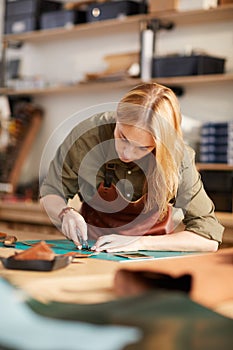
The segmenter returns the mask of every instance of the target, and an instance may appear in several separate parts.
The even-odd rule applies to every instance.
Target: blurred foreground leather
[[[173,277],[167,274],[149,271],[145,270],[135,271],[125,269],[121,269],[116,272],[114,280],[114,288],[117,295],[122,296],[127,296],[140,294],[150,290],[162,290],[160,289],[175,291],[181,291],[186,293],[190,293],[191,287],[192,277],[188,274],[184,274],[178,277]]]
[[[226,350],[232,350],[233,338],[233,320],[225,317],[192,301],[186,293],[174,291],[156,290],[151,290],[136,296],[120,297],[115,300],[101,303],[82,304],[58,302],[54,301],[44,303],[38,300],[33,299],[27,300],[27,304],[35,312],[46,317],[79,321],[87,323],[131,326],[136,327],[140,330],[142,337],[138,342],[127,345],[124,350],[217,350],[221,349]]]

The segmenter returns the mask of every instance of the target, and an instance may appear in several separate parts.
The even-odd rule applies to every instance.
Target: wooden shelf
[[[183,86],[189,85],[193,85],[201,83],[202,84],[212,83],[217,82],[217,83],[226,82],[232,82],[233,80],[233,73],[230,73],[226,74],[211,74],[191,76],[187,76],[167,77],[153,78],[152,81],[160,83],[166,85],[185,85]]]
[[[137,79],[127,79],[125,80],[115,81],[101,82],[81,83],[73,85],[63,85],[51,87],[47,87],[38,89],[39,88],[31,89],[21,89],[17,90],[4,88],[0,89],[0,93],[11,96],[16,95],[47,95],[63,93],[68,93],[85,90],[89,90],[92,88],[94,89],[103,87],[112,88],[110,87],[117,88],[121,88],[125,86],[129,86],[130,87],[135,85],[138,84],[139,80]]]
[[[77,37],[79,34],[83,36],[86,33],[101,35],[101,31],[121,29],[121,28],[125,30],[129,27],[133,27],[138,28],[140,21],[146,19],[148,15],[134,15],[119,19],[112,19],[96,22],[80,24],[67,28],[62,27],[50,29],[40,30],[16,34],[5,34],[3,37],[4,41],[9,42],[31,42],[46,41],[56,39],[64,39],[64,37]]]
[[[39,203],[35,202],[7,202],[1,201],[0,204],[0,221],[5,221],[23,223],[28,223],[46,225],[52,225],[52,224],[49,218],[46,213],[41,207]]]
[[[224,5],[219,7],[207,10],[182,11],[169,11],[157,12],[146,14],[130,16],[119,19],[113,19],[90,23],[80,24],[74,26],[70,28],[57,28],[46,30],[40,30],[18,34],[7,34],[2,38],[7,42],[18,42],[16,41],[28,42],[45,41],[57,38],[62,39],[67,36],[76,36],[80,33],[82,35],[86,32],[96,33],[100,34],[99,31],[127,29],[127,27],[138,26],[140,21],[153,19],[154,18],[160,19],[164,21],[172,21],[175,25],[179,25],[206,24],[213,22],[225,21],[233,19],[233,5]]]
[[[228,171],[233,171],[233,165],[229,164],[212,163],[196,163],[196,168],[197,166],[198,171],[203,170],[211,170]]]
[[[112,81],[98,82],[100,81],[85,83],[81,83],[73,85],[62,85],[58,86],[41,88],[29,89],[19,89],[17,90],[5,88],[0,88],[0,95],[2,94],[10,96],[17,95],[49,95],[63,93],[70,93],[78,91],[82,91],[99,88],[125,88],[123,87],[129,88],[137,85],[143,82],[139,79],[135,79],[127,79],[116,81]],[[155,82],[169,86],[185,86],[189,85],[213,83],[218,82],[218,83],[225,82],[233,82],[233,73],[229,74],[220,74],[192,76],[165,77],[154,78],[150,81]]]

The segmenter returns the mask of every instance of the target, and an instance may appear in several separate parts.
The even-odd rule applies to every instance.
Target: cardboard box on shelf
[[[127,52],[129,53],[125,53],[106,55],[103,60],[107,63],[107,68],[103,71],[95,73],[87,73],[86,76],[86,81],[103,80],[118,80],[126,78],[129,74],[128,73],[129,68],[134,64],[138,64],[139,62],[139,52]]]
[[[148,0],[148,10],[150,13],[162,11],[177,10],[178,6],[179,0],[169,0],[165,1],[157,0]]]
[[[164,1],[156,0],[148,0],[148,12],[153,13],[153,12],[166,11],[176,10],[179,11],[185,11],[201,9],[209,9],[228,4],[233,4],[233,0],[197,0],[193,1],[189,0],[168,0]]]
[[[233,0],[218,0],[218,5],[220,6],[228,4],[233,4]]]
[[[178,3],[178,10],[183,11],[194,10],[201,9],[205,9],[214,8],[218,6],[218,0],[197,0],[193,1],[187,0],[179,0]]]

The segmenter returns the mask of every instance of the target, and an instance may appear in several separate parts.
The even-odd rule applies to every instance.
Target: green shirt
[[[149,157],[147,156],[134,163],[124,163],[119,159],[115,149],[114,136],[115,123],[114,112],[105,112],[94,116],[82,122],[73,129],[58,149],[54,158],[50,165],[48,173],[41,187],[40,191],[41,197],[51,194],[55,194],[63,197],[66,201],[78,193],[82,200],[87,201],[92,198],[100,183],[104,181],[105,173],[105,164],[108,162],[115,165],[115,169],[113,183],[118,186],[123,196],[128,199],[134,201],[140,198],[143,193],[143,186],[145,179],[145,175],[143,169],[146,169]],[[177,193],[174,204],[174,208],[181,208],[184,216],[183,221],[186,230],[194,232],[202,236],[221,242],[224,229],[222,225],[217,220],[214,213],[214,205],[204,190],[200,175],[196,169],[195,162],[195,153],[190,147],[186,146],[182,163],[180,169],[180,179]]]

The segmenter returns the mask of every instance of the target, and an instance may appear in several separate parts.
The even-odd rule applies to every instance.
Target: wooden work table
[[[192,284],[191,299],[207,307],[233,318],[233,248],[221,249],[216,253],[210,253],[174,258],[135,262],[126,262],[122,263],[89,258],[76,259],[77,263],[72,263],[68,266],[62,269],[50,272],[40,272],[13,270],[5,269],[0,262],[0,276],[5,278],[14,285],[22,289],[35,298],[42,300],[49,300],[80,303],[96,303],[117,298],[114,288],[114,277],[117,270],[124,268],[136,270],[147,270],[166,273],[175,277],[187,273],[191,274],[193,279]],[[28,233],[18,232],[16,237],[20,240],[31,239],[54,239],[54,234]],[[0,256],[10,256],[14,252],[14,248],[0,248]],[[55,237],[59,239],[63,237],[58,233]]]

